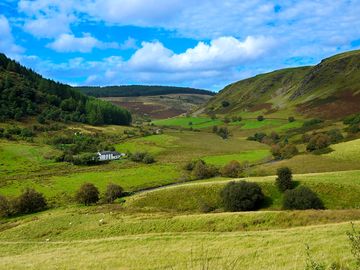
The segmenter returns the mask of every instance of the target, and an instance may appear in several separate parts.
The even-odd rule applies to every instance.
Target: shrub
[[[24,190],[24,191],[20,196],[15,199],[14,204],[14,208],[16,213],[19,214],[26,214],[38,212],[46,209],[47,205],[47,203],[42,193],[40,193],[30,188],[28,188]]]
[[[264,196],[261,189],[259,185],[255,183],[242,181],[238,182],[231,182],[227,184],[221,192],[221,196],[224,206],[225,210],[230,211],[250,211],[258,209],[261,205],[264,199]]]
[[[343,140],[344,138],[344,137],[340,130],[338,129],[333,129],[331,130],[330,130],[326,133],[329,137],[330,138],[330,142],[333,144],[337,143]]]
[[[235,160],[231,161],[227,164],[221,169],[221,175],[225,177],[228,177],[235,178],[239,177],[242,172],[243,172],[243,168],[239,162]]]
[[[287,144],[283,147],[282,147],[280,151],[281,159],[289,159],[293,157],[299,153],[299,152],[296,146],[292,144]]]
[[[222,103],[222,107],[227,107],[231,104],[229,102],[224,100],[225,101],[222,101],[221,105]]]
[[[212,132],[215,133],[219,132],[218,131],[218,127],[217,126],[213,126],[212,128]]]
[[[99,161],[98,156],[95,155],[91,153],[84,153],[84,154],[73,156],[70,159],[69,155],[64,156],[64,161],[71,162],[76,165],[93,165],[99,163]]]
[[[223,122],[227,124],[230,123],[230,119],[227,117],[226,116],[223,120]]]
[[[317,118],[306,121],[303,123],[303,127],[310,127],[324,122],[323,120],[319,119],[315,119]]]
[[[292,189],[294,185],[292,178],[292,172],[290,168],[286,167],[282,167],[277,170],[277,173],[276,184],[278,188],[281,192],[283,192],[289,189]]]
[[[121,186],[111,183],[110,182],[107,186],[105,194],[105,198],[106,202],[111,203],[115,201],[116,199],[121,197],[123,193],[123,189]]]
[[[312,136],[306,148],[309,151],[313,151],[323,149],[329,146],[331,143],[330,137],[328,135],[321,133],[320,133]]]
[[[292,190],[288,190],[284,193],[283,206],[284,209],[295,209],[299,210],[312,209],[324,209],[323,203],[322,202],[312,190],[308,188],[303,186],[300,186]]]
[[[200,160],[195,163],[195,164],[192,171],[192,177],[195,179],[203,179],[210,178],[214,176],[218,173],[216,168],[214,166],[208,165],[204,162],[205,161]]]
[[[144,157],[142,161],[144,162],[142,163],[149,164],[154,163],[155,161],[154,157],[150,154],[147,153]]]
[[[257,120],[259,121],[263,121],[264,120],[264,116],[260,115],[261,116],[257,116]]]
[[[248,140],[262,142],[263,140],[267,135],[265,133],[259,132],[261,133],[256,133],[252,136],[250,136],[246,139]]]
[[[291,116],[292,117],[288,117],[288,122],[290,122],[290,123],[295,121],[295,118]]]
[[[200,162],[204,164],[206,163],[204,161],[200,159],[201,160],[193,160],[187,163],[184,168],[185,170],[192,171],[194,168],[197,162]]]
[[[84,183],[77,192],[75,197],[76,201],[83,204],[88,205],[95,203],[99,201],[99,190],[93,184],[89,183]]]
[[[230,136],[230,133],[227,127],[222,127],[218,129],[217,133],[221,138],[226,139]]]
[[[349,133],[355,134],[359,132],[360,130],[360,126],[357,124],[353,124],[349,126],[347,130],[348,130]]]
[[[135,162],[142,162],[142,160],[143,160],[147,153],[145,152],[136,152],[131,154],[130,155],[130,159]]]

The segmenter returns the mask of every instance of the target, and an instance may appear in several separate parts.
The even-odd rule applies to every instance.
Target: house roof
[[[109,154],[116,155],[120,155],[120,153],[116,151],[99,151],[98,153],[101,155],[111,155]]]

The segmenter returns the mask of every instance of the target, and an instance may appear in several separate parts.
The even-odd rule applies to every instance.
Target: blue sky
[[[360,0],[301,0],[297,1],[233,0],[166,0],[73,0],[0,0],[0,51],[32,68],[46,77],[74,85],[109,85],[142,84],[188,86],[209,89],[217,91],[229,83],[261,73],[281,68],[316,64],[322,59],[337,53],[360,48]]]

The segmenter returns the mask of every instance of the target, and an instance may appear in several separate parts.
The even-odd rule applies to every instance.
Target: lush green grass
[[[160,126],[177,126],[185,128],[191,128],[189,127],[198,128],[205,128],[210,127],[216,125],[220,125],[224,123],[221,120],[217,119],[212,120],[211,118],[199,117],[175,117],[177,118],[172,118],[160,120],[153,121],[154,124]],[[191,121],[192,125],[188,125]]]
[[[10,184],[2,186],[0,189],[0,194],[9,195],[17,195],[24,187],[33,187],[37,190],[44,193],[48,197],[54,197],[63,194],[73,195],[80,185],[86,182],[94,183],[102,192],[109,182],[115,183],[121,185],[125,190],[129,191],[172,183],[178,181],[181,177],[181,172],[177,169],[175,165],[153,164],[154,165],[140,166],[135,166],[128,168],[123,168],[119,167],[115,170],[103,171],[80,172],[72,174],[54,176],[45,180],[29,181],[14,180]]]
[[[216,181],[200,183],[193,183],[170,187],[157,190],[137,195],[129,199],[127,203],[127,207],[139,208],[158,211],[203,211],[204,208],[221,209],[222,205],[220,196],[220,192],[228,180]],[[360,171],[347,171],[343,172],[303,175],[295,175],[294,178],[298,183],[310,187],[322,200],[326,208],[331,209],[337,209],[360,208],[360,203],[357,198],[360,191]],[[267,198],[262,209],[271,209],[280,210],[282,207],[282,195],[277,189],[275,185],[275,176],[267,177],[252,177],[245,180],[258,182]],[[186,194],[185,198],[182,194]]]
[[[326,156],[336,160],[342,161],[355,160],[359,160],[360,158],[360,139],[356,140],[355,140],[337,144],[335,145],[331,145],[331,148],[335,151],[326,155]]]
[[[49,146],[33,144],[21,142],[4,141],[0,141],[0,175],[10,175],[18,173],[26,173],[30,171],[34,171],[46,168],[50,166],[55,166],[55,162],[51,160],[59,151],[54,150]]]
[[[245,119],[239,122],[231,123],[234,125],[241,125],[241,128],[244,129],[257,129],[267,127],[273,127],[282,125],[285,121],[286,120],[272,119],[264,119],[263,121],[259,121],[256,119]]]
[[[303,269],[305,262],[305,244],[309,244],[315,258],[320,258],[327,263],[339,260],[353,266],[354,262],[351,255],[346,234],[351,228],[349,222],[334,224],[330,222],[359,220],[359,211],[334,211],[264,212],[239,214],[235,213],[177,216],[166,214],[128,214],[119,212],[116,208],[74,208],[45,212],[33,217],[17,218],[2,224],[0,235],[0,269],[47,269],[51,268],[64,269],[101,269],[105,268],[120,269],[202,269],[207,266],[211,269],[224,269],[232,263],[236,263],[234,268],[259,270],[264,269]],[[314,226],[283,229],[295,226],[310,225]]]
[[[246,161],[252,163],[259,162],[266,159],[267,158],[271,157],[271,154],[269,150],[263,149],[261,150],[245,151],[237,154],[221,155],[213,156],[209,156],[202,158],[205,162],[216,165],[222,166],[228,163],[233,160],[236,160],[240,162],[244,162]]]
[[[136,152],[148,152],[154,154],[158,154],[162,152],[168,148],[175,147],[174,141],[178,140],[177,139],[176,137],[168,135],[163,134],[161,135],[154,135],[146,137],[133,139],[120,144],[115,145],[116,150],[124,153],[128,152],[128,151],[133,153]]]

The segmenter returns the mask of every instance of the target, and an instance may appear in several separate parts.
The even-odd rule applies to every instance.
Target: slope
[[[346,116],[359,112],[360,108],[358,105],[360,101],[360,50],[336,55],[322,61],[318,65],[311,67],[302,67],[285,69],[263,74],[231,84],[227,86],[205,105],[207,113],[214,114],[229,114],[231,115],[242,114],[255,116],[261,114],[275,117],[279,117],[291,114],[306,117],[318,117],[326,119],[340,119]]]

